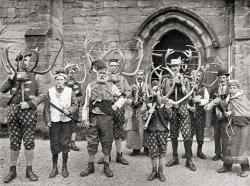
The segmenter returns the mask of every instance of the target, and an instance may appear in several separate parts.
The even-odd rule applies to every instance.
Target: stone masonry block
[[[104,1],[104,7],[117,7],[118,4],[116,0],[112,0],[114,1]]]

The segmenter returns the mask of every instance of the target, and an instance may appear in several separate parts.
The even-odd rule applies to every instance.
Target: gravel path
[[[77,142],[77,145],[81,148],[80,152],[70,152],[68,168],[70,173],[70,177],[66,179],[62,178],[60,173],[55,179],[49,179],[48,175],[51,169],[51,155],[49,147],[49,141],[40,140],[36,140],[35,158],[33,168],[35,172],[39,174],[39,181],[35,183],[29,182],[25,177],[25,162],[23,150],[22,151],[18,163],[18,176],[10,185],[110,185],[132,185],[170,185],[177,186],[182,185],[189,186],[202,186],[206,185],[210,186],[237,186],[250,186],[250,176],[247,178],[242,178],[238,176],[240,169],[239,165],[235,165],[232,172],[224,174],[218,174],[215,170],[223,164],[219,161],[215,162],[210,159],[214,155],[213,152],[214,146],[212,142],[206,142],[204,148],[204,153],[210,158],[204,161],[194,156],[193,161],[197,168],[197,172],[192,172],[183,166],[186,164],[184,159],[180,159],[180,165],[169,168],[165,167],[164,170],[167,180],[164,184],[157,179],[149,183],[146,179],[151,170],[150,159],[143,155],[132,157],[129,156],[130,151],[124,147],[124,156],[130,163],[129,167],[114,162],[115,157],[115,153],[113,149],[112,156],[111,167],[114,172],[114,178],[107,178],[103,173],[103,165],[95,164],[95,173],[85,178],[80,177],[79,174],[87,165],[87,159],[86,142]],[[0,140],[0,174],[2,179],[9,169],[9,147],[8,149],[9,140],[5,138]],[[171,143],[169,143],[167,160],[171,158]],[[182,142],[179,146],[180,155],[183,153],[183,145]],[[61,173],[61,155],[59,160],[59,172]],[[97,154],[96,161],[101,157],[101,153]],[[195,145],[193,145],[194,154],[196,154]]]

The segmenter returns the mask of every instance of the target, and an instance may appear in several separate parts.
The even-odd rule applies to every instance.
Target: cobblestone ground
[[[196,156],[192,159],[197,168],[197,172],[192,172],[185,168],[185,159],[180,159],[180,165],[169,168],[165,167],[164,172],[167,178],[166,182],[162,184],[159,180],[155,180],[149,183],[146,179],[151,170],[150,159],[143,155],[135,157],[129,156],[130,151],[124,147],[124,156],[130,163],[129,167],[115,163],[115,153],[113,147],[111,167],[114,172],[114,178],[106,178],[102,171],[104,170],[102,165],[95,164],[95,173],[85,178],[80,177],[79,174],[87,165],[87,159],[86,142],[77,142],[77,145],[81,148],[80,152],[76,152],[72,151],[70,154],[68,168],[70,173],[70,177],[66,179],[62,178],[61,173],[61,155],[59,165],[60,174],[55,179],[49,179],[48,175],[51,169],[51,156],[49,146],[49,141],[40,140],[36,140],[35,158],[33,168],[35,172],[39,174],[39,181],[35,183],[31,183],[25,177],[25,161],[23,151],[21,153],[18,163],[18,176],[10,185],[110,185],[170,185],[176,186],[180,185],[191,186],[216,185],[220,186],[224,185],[231,186],[231,185],[250,186],[250,176],[247,178],[242,178],[238,176],[240,169],[238,165],[233,166],[233,171],[225,174],[218,174],[215,170],[223,164],[220,161],[216,162],[212,161],[213,151],[214,147],[212,142],[206,142],[204,146],[204,152],[209,158],[205,160],[198,159]],[[0,174],[2,179],[9,169],[9,158],[8,139],[0,139]],[[167,160],[171,158],[171,143],[169,143]],[[180,155],[183,153],[183,142],[179,146]],[[196,155],[196,145],[193,145],[194,155]],[[101,152],[96,156],[96,162],[101,156]]]

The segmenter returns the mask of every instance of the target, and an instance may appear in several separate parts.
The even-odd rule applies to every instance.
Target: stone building
[[[58,42],[53,39],[58,36],[56,29],[59,29],[62,33],[65,44],[63,50],[58,59],[56,68],[60,68],[65,63],[73,60],[80,61],[80,56],[85,56],[84,45],[84,40],[87,35],[91,34],[97,49],[98,48],[102,49],[106,46],[115,46],[122,49],[126,57],[125,71],[132,72],[136,66],[135,59],[137,52],[133,49],[134,45],[131,39],[134,36],[140,37],[144,45],[144,55],[141,67],[145,67],[151,62],[153,50],[158,50],[163,56],[167,48],[172,48],[178,50],[183,50],[187,49],[185,45],[193,45],[201,50],[201,58],[202,64],[215,63],[218,55],[223,62],[222,66],[230,71],[233,78],[239,79],[246,94],[250,97],[250,9],[250,0],[31,0],[0,0],[0,30],[5,24],[10,23],[7,31],[0,35],[0,47],[5,47],[10,44],[17,45],[11,49],[10,59],[13,60],[18,51],[26,47],[34,48],[38,47],[41,52],[40,60],[38,68],[43,69],[48,66],[53,52],[59,48]],[[1,105],[0,112],[0,123],[5,122],[4,118],[5,96],[0,94]],[[47,75],[42,77],[45,86],[50,86],[52,78]],[[1,62],[1,69],[0,78],[3,82],[7,74],[3,68]],[[152,60],[162,64],[162,59],[154,55]],[[217,75],[210,73],[208,82],[212,82]],[[91,81],[94,76],[88,75],[87,82]],[[215,66],[212,71],[217,70]],[[133,78],[128,78],[130,82]],[[161,41],[156,45],[157,41]]]

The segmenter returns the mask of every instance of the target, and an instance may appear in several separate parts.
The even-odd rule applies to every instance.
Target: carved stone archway
[[[219,48],[220,44],[218,39],[212,27],[203,19],[192,11],[178,7],[173,6],[171,7],[165,7],[161,9],[154,13],[145,20],[140,26],[137,32],[136,31],[136,36],[140,37],[145,42],[145,46],[144,61],[148,64],[150,63],[152,54],[152,48],[156,42],[160,40],[161,37],[168,32],[173,30],[177,30],[181,32],[187,36],[192,42],[195,46],[201,50],[202,58],[203,63],[207,58],[211,56],[211,48]]]

